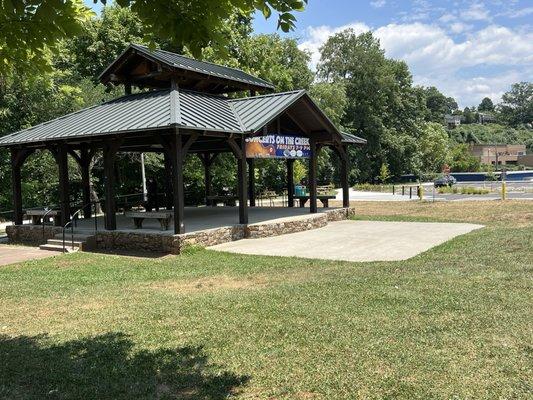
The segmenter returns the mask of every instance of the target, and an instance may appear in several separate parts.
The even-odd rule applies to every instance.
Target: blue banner
[[[253,158],[309,158],[310,156],[310,148],[309,139],[310,138],[290,135],[276,134],[270,134],[246,139],[246,158]]]

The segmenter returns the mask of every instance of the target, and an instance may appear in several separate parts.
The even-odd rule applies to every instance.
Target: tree
[[[406,63],[386,58],[378,40],[369,32],[357,35],[351,28],[331,36],[321,49],[321,59],[318,65],[318,77],[328,83],[342,84],[346,91],[347,104],[341,122],[343,127],[366,138],[369,143],[360,151],[352,151],[359,169],[359,180],[372,180],[378,175],[382,164],[387,163],[393,176],[397,176],[411,169],[411,164],[416,147],[417,124],[421,122],[425,114],[425,105],[422,97],[412,86],[412,78]]]
[[[381,183],[387,183],[391,176],[388,166],[386,163],[382,163],[380,170],[379,176],[378,178]]]
[[[495,108],[493,103],[491,99],[489,97],[485,97],[481,102],[478,107],[478,111],[483,112],[493,112]]]
[[[448,136],[442,124],[434,123],[426,123],[422,125],[420,135],[418,142],[418,155],[420,162],[420,172],[440,172],[443,166],[447,163],[449,156],[449,151]]]
[[[512,85],[511,90],[505,93],[502,97],[503,102],[499,105],[499,109],[502,119],[511,125],[516,126],[520,124],[533,124],[533,83],[527,82],[520,82]]]
[[[346,89],[342,83],[335,83],[319,82],[312,85],[309,91],[311,97],[332,121],[338,127],[342,128],[342,120],[344,116],[346,107],[348,100],[346,94]]]
[[[476,115],[469,107],[465,107],[464,112],[463,110],[464,123],[467,124],[471,124],[477,121]],[[474,106],[472,109],[476,110],[475,109]]]
[[[450,167],[453,172],[475,172],[479,171],[481,166],[479,158],[472,155],[467,144],[458,144],[452,148],[450,156],[451,160]]]
[[[447,97],[443,94],[435,87],[429,87],[425,88],[421,87],[423,88],[418,88],[422,93],[425,99],[427,110],[426,121],[437,122],[442,123],[443,119],[446,114],[451,114],[457,110],[458,106],[456,100],[450,97]]]
[[[303,11],[307,0],[229,0],[225,1],[213,0],[115,0],[116,4],[122,7],[129,8],[138,16],[143,26],[144,39],[153,45],[160,41],[166,41],[176,48],[180,49],[186,47],[196,56],[200,55],[202,49],[208,46],[216,47],[220,52],[224,52],[228,43],[224,34],[224,25],[236,12],[249,17],[259,10],[268,19],[273,12],[278,14],[278,28],[285,32],[294,29],[296,19],[294,15],[294,11]],[[80,34],[84,26],[94,14],[81,0],[36,1],[38,2],[6,1],[0,2],[0,25],[2,33],[0,37],[0,61],[2,65],[0,72],[11,72],[15,66],[23,66],[35,72],[49,65],[49,52],[56,53],[58,41]],[[107,0],[100,0],[104,5]]]

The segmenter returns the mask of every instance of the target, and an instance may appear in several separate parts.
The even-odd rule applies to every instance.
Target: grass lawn
[[[186,255],[151,259],[80,253],[0,268],[0,399],[222,399],[232,397],[247,399],[385,399],[531,399],[533,391],[533,307],[532,284],[533,250],[533,202],[511,202],[409,203],[355,203],[360,218],[396,220],[459,221],[482,223],[487,227],[455,239],[410,260],[399,262],[357,263],[236,255],[193,249]]]

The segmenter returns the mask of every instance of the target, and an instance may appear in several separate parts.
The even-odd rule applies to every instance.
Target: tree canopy
[[[296,21],[295,12],[304,10],[307,0],[115,0],[114,3],[133,12],[142,24],[142,35],[145,41],[154,47],[157,42],[166,41],[177,49],[187,48],[193,55],[200,56],[203,48],[210,46],[215,47],[219,52],[224,53],[227,45],[227,37],[224,33],[226,21],[236,14],[250,16],[256,11],[260,11],[268,19],[275,12],[278,16],[278,28],[285,32],[292,31]],[[2,74],[12,72],[14,67],[36,71],[49,67],[51,54],[56,54],[59,41],[79,35],[95,14],[80,0],[34,1],[0,1],[0,61]],[[94,0],[95,4],[99,1],[106,5],[107,0]]]

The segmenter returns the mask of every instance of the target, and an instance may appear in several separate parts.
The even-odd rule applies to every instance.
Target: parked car
[[[434,182],[434,186],[437,187],[446,187],[446,186],[450,187],[454,185],[457,181],[453,176],[449,175],[436,179]]]

